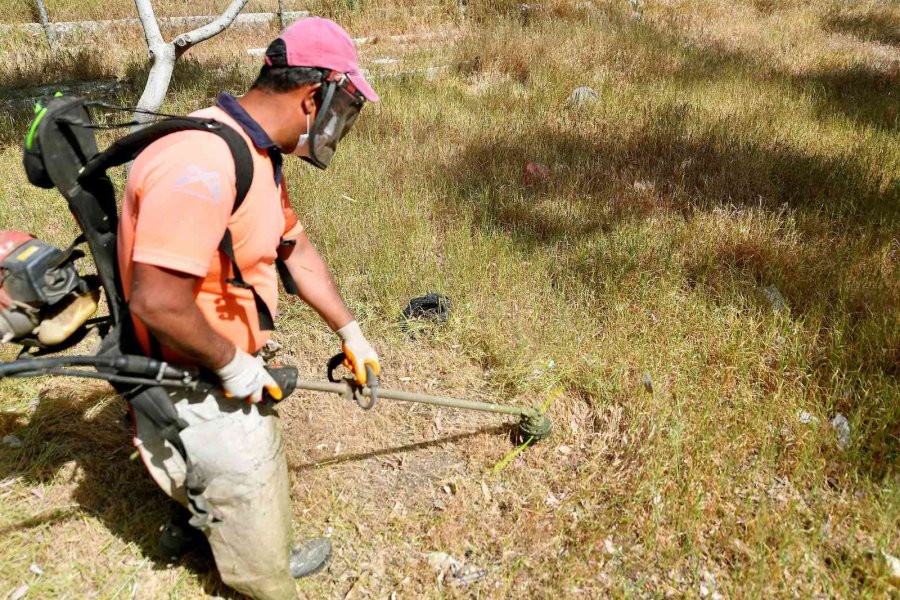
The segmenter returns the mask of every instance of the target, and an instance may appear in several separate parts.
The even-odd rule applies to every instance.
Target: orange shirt
[[[248,143],[254,163],[253,182],[242,205],[232,214],[236,191],[234,162],[226,143],[217,135],[201,131],[186,131],[168,135],[149,146],[136,159],[128,177],[118,234],[118,256],[125,297],[129,298],[135,262],[170,269],[198,277],[194,295],[198,306],[213,329],[247,352],[255,353],[267,342],[269,332],[260,331],[257,311],[251,291],[227,284],[225,280],[232,276],[230,263],[217,249],[227,225],[231,231],[236,259],[245,281],[256,289],[274,316],[276,312],[278,288],[275,261],[280,240],[296,237],[303,229],[292,210],[287,192],[280,178],[280,154],[276,165],[268,152],[274,146],[261,129],[245,113],[239,114],[240,122],[218,106],[195,112],[193,116],[213,118],[239,131]],[[147,329],[135,318],[138,340],[146,352],[151,351]],[[179,362],[178,356],[163,347],[164,359]],[[229,95],[231,113],[242,111]]]

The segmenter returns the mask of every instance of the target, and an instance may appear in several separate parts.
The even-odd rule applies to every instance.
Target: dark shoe
[[[177,562],[184,554],[198,543],[203,537],[202,533],[189,524],[190,515],[189,511],[180,505],[175,505],[167,523],[162,527],[157,549],[159,556],[164,560],[171,563]]]
[[[289,564],[292,575],[295,579],[315,574],[322,570],[328,564],[332,551],[332,546],[330,540],[326,538],[318,537],[309,540],[302,545],[291,550]]]

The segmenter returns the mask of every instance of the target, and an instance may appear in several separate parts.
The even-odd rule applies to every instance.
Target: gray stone
[[[8,447],[15,449],[21,448],[24,445],[21,439],[13,435],[6,435],[2,440],[2,444]]]
[[[578,107],[590,105],[594,104],[599,101],[599,95],[596,91],[589,87],[582,86],[577,88],[572,92],[567,101],[567,105]]]
[[[831,422],[832,427],[836,431],[838,438],[838,443],[842,449],[847,449],[850,445],[850,426],[848,421],[844,415],[838,413]]]
[[[761,292],[766,300],[773,309],[777,311],[786,310],[788,309],[787,301],[775,285],[770,285],[760,289]]]

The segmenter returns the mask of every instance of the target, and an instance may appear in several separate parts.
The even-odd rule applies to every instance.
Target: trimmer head
[[[539,441],[549,436],[552,430],[552,422],[547,416],[536,410],[534,412],[530,412],[522,415],[518,428],[519,436],[522,442],[526,442],[530,440],[533,442]]]

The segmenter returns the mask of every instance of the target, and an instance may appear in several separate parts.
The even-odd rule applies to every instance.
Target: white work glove
[[[236,347],[235,357],[227,364],[214,372],[220,379],[224,390],[227,397],[242,399],[246,398],[251,404],[262,402],[264,390],[268,392],[274,400],[281,400],[283,393],[281,389],[265,368],[265,364],[261,358],[255,357]]]
[[[370,366],[376,376],[380,376],[380,366],[379,357],[362,333],[360,327],[356,321],[352,322],[335,331],[342,341],[342,349],[346,357],[343,365],[352,371],[357,382],[361,385],[366,385],[368,377],[366,366]]]

